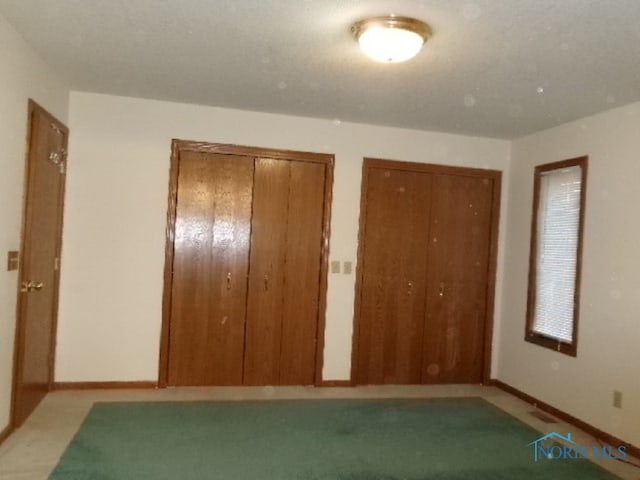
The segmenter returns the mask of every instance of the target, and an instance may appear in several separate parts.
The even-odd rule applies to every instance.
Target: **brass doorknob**
[[[38,291],[42,290],[44,286],[43,282],[25,281],[21,282],[21,287],[20,291],[24,293],[34,291]]]

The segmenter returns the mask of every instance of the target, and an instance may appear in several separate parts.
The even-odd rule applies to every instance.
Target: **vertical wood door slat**
[[[169,385],[239,385],[242,381],[246,298],[251,220],[251,204],[253,181],[253,159],[249,157],[190,152],[181,152],[177,197],[174,250],[173,277],[169,347]]]
[[[365,230],[363,238],[362,279],[359,320],[358,375],[355,382],[363,384],[401,383],[421,383],[422,345],[426,272],[426,251],[423,247],[427,240],[429,209],[430,180],[429,175],[413,172],[375,168],[368,172]]]
[[[480,383],[482,379],[484,351],[483,352],[491,234],[491,218],[493,194],[493,181],[485,178],[448,175],[435,175],[433,181],[430,238],[428,245],[429,271],[427,290],[427,311],[424,342],[423,383]]]
[[[255,165],[249,284],[248,288],[244,375],[244,385],[275,385],[279,384],[284,298],[285,254],[286,250],[289,194],[291,161],[285,160],[257,158]]]
[[[309,385],[314,383],[315,365],[315,347],[318,319],[324,201],[325,164],[292,161],[291,167],[287,220],[287,230],[285,250],[286,254],[284,269],[284,298],[281,341],[279,385]]]

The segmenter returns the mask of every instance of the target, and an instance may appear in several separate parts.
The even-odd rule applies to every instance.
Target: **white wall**
[[[60,119],[66,122],[69,93],[63,82],[43,63],[1,15],[0,17],[0,268],[0,431],[7,426],[9,418],[13,364],[13,353],[16,316],[17,272],[7,272],[5,266],[7,251],[19,249],[22,213],[22,201],[25,159],[25,144],[27,132],[27,100],[31,97]]]
[[[56,379],[62,381],[157,380],[170,145],[173,138],[330,153],[336,154],[331,233],[331,259],[356,261],[362,156],[507,170],[510,142],[437,133],[422,132],[303,118],[102,95],[72,92],[70,106],[70,143]],[[329,276],[324,379],[345,379],[349,377],[355,275]]]
[[[499,379],[592,425],[636,445],[640,445],[640,261],[640,215],[637,211],[640,199],[640,102],[519,139],[513,143],[510,178],[507,246],[498,370]],[[524,341],[527,283],[534,165],[585,155],[589,158],[581,298],[577,357],[573,358]],[[612,408],[613,389],[623,391],[623,409]]]

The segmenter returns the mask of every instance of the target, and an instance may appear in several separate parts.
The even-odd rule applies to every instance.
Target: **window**
[[[575,357],[577,350],[577,332],[579,312],[579,294],[587,167],[587,156],[538,166],[535,170],[533,211],[528,294],[527,322],[525,340]]]

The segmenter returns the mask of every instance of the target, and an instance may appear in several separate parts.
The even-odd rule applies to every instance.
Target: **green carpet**
[[[161,403],[103,403],[94,406],[51,476],[49,480],[294,480],[483,480],[558,479],[585,480],[618,478],[586,460],[542,460],[534,463],[532,447],[526,446],[540,436],[538,432],[479,398],[459,399],[397,400],[357,400]]]

